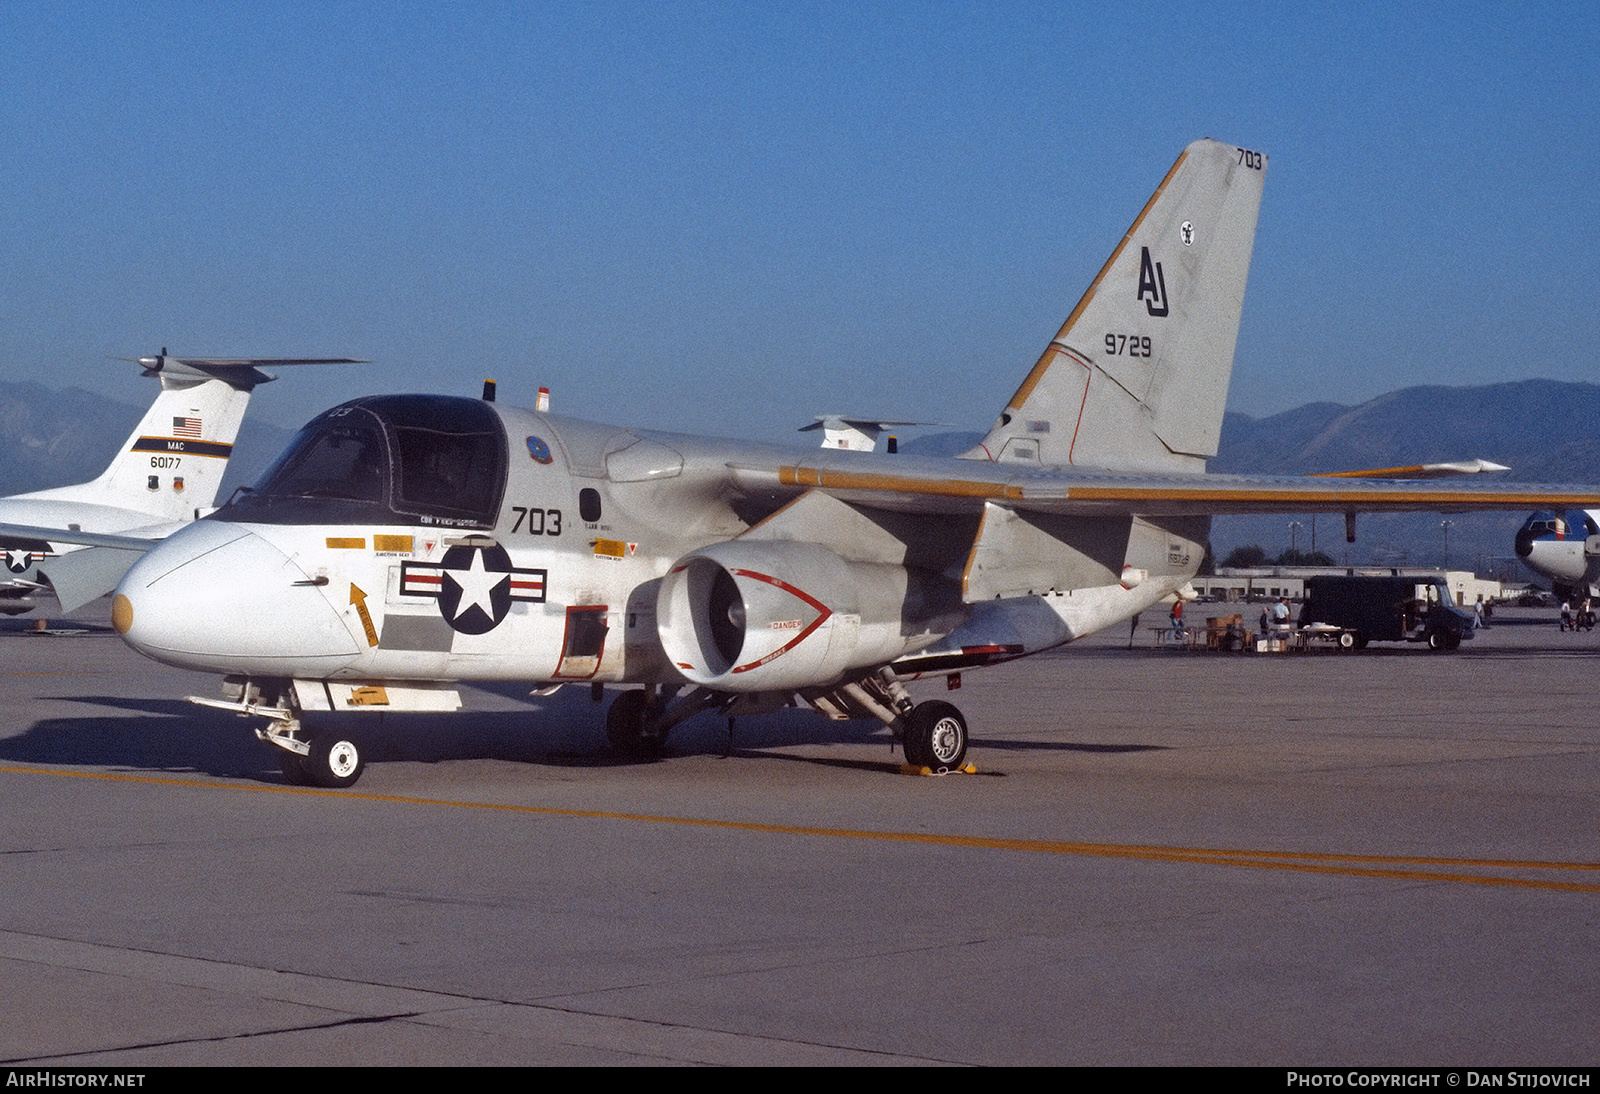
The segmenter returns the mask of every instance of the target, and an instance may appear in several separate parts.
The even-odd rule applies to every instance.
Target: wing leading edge
[[[989,502],[1024,511],[1068,515],[1118,514],[1207,516],[1263,513],[1435,511],[1441,512],[1541,508],[1592,508],[1600,501],[1600,486],[1234,475],[1162,475],[1044,470],[1018,471],[1009,466],[958,461],[877,462],[873,469],[817,459],[764,471],[747,467],[735,468],[736,477],[745,485],[819,489],[845,501],[913,512],[972,512]]]

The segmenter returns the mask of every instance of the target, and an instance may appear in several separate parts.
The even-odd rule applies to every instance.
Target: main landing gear
[[[936,773],[959,770],[964,765],[968,744],[968,731],[964,717],[956,707],[946,702],[931,700],[916,705],[905,722],[902,743],[906,759],[911,765],[928,768]]]
[[[698,687],[682,698],[676,698],[677,687],[668,687],[657,691],[654,687],[623,692],[614,699],[607,712],[606,723],[607,738],[615,751],[627,758],[638,760],[655,760],[662,754],[669,730],[688,718],[707,710],[730,708],[740,697]]]
[[[936,699],[914,704],[903,684],[888,666],[884,666],[869,676],[841,686],[829,699],[843,699],[845,707],[854,707],[884,722],[901,743],[907,764],[939,774],[963,769],[968,747],[968,729],[963,715],[954,705]],[[819,697],[811,701],[826,713],[831,707]]]
[[[964,769],[969,740],[965,718],[956,706],[936,699],[914,704],[903,684],[887,666],[857,679],[831,688],[803,691],[799,695],[832,720],[876,718],[886,725],[901,744],[907,764],[939,774]],[[613,700],[606,716],[606,735],[615,752],[632,759],[651,760],[661,756],[669,729],[698,713],[715,709],[730,715],[770,710],[783,705],[784,695],[736,695],[699,687],[680,698],[675,698],[676,688],[624,691]]]
[[[613,749],[622,755],[634,759],[653,759],[659,756],[666,736],[656,725],[656,709],[659,705],[652,690],[637,689],[623,692],[612,701],[606,715],[606,735]]]

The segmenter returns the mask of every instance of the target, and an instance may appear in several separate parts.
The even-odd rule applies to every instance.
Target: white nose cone
[[[186,668],[263,675],[324,677],[356,656],[361,648],[320,586],[278,549],[241,525],[205,520],[189,525],[147,553],[123,578],[113,602],[113,625],[130,646],[156,660]]]

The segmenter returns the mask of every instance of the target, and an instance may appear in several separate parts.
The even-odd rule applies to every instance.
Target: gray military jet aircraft
[[[315,712],[455,709],[459,681],[524,681],[538,688],[572,682],[625,688],[609,707],[606,732],[619,751],[655,753],[672,726],[699,712],[756,713],[801,700],[832,719],[877,718],[890,727],[911,763],[939,771],[963,766],[969,741],[964,716],[947,701],[912,702],[902,682],[915,674],[948,673],[1049,649],[1132,616],[1175,592],[1196,572],[1214,513],[1369,510],[1575,507],[1589,497],[1577,489],[1205,474],[1219,436],[1267,158],[1256,151],[1202,139],[1183,152],[981,443],[958,459],[935,459],[830,449],[802,450],[611,427],[478,400],[431,395],[373,396],[348,402],[311,421],[254,488],[144,555],[117,588],[114,626],[136,650],[173,665],[228,674],[229,698],[211,703],[271,720],[259,734],[278,746],[289,779],[347,787],[364,767],[357,737],[306,723]]]

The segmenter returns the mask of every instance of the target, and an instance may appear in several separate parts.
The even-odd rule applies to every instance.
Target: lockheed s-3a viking
[[[1213,513],[1456,509],[1579,505],[1574,490],[1205,475],[1204,464],[1216,452],[1267,160],[1260,152],[1202,139],[1183,152],[981,443],[958,459],[936,459],[843,450],[806,450],[616,428],[471,398],[391,394],[348,401],[310,422],[253,489],[149,551],[119,584],[113,623],[135,649],[169,664],[227,674],[228,698],[209,702],[270,720],[259,734],[279,748],[288,778],[332,787],[353,784],[364,767],[358,737],[319,726],[317,712],[455,710],[460,681],[524,681],[537,688],[573,682],[622,688],[607,711],[607,734],[619,751],[652,754],[673,726],[698,712],[759,713],[801,700],[830,718],[877,718],[890,727],[910,763],[936,770],[963,766],[969,735],[962,713],[946,701],[912,702],[903,683],[911,674],[946,673],[1046,650],[1130,617],[1179,589],[1197,571]]]

